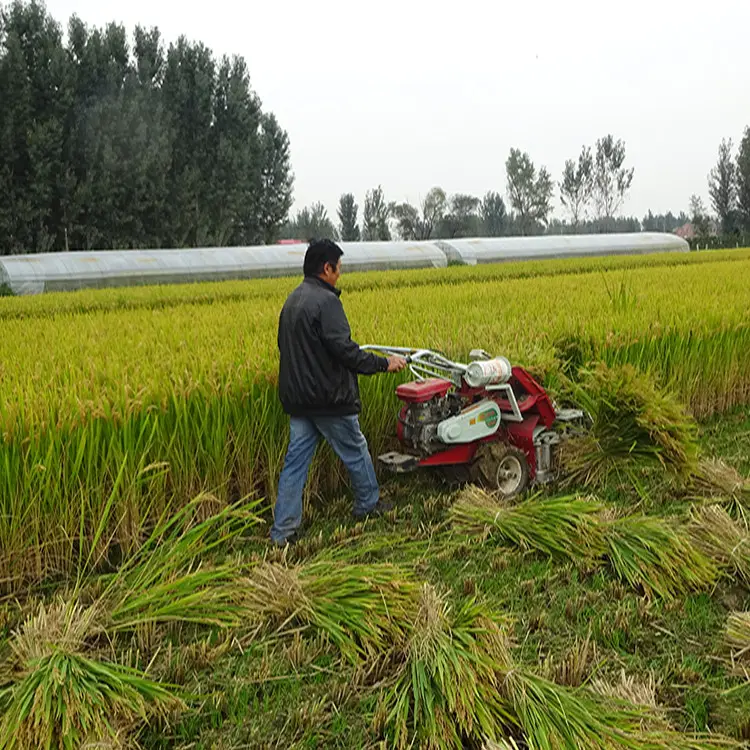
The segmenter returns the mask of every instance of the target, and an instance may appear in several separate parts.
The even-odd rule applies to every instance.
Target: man
[[[361,431],[358,417],[361,407],[357,375],[372,375],[382,372],[399,372],[407,363],[400,357],[384,358],[362,350],[352,339],[349,325],[336,285],[341,273],[342,248],[328,239],[310,242],[304,261],[304,280],[286,300],[279,317],[278,344],[280,353],[279,394],[282,406],[291,419],[289,445],[279,482],[271,539],[277,546],[295,542],[301,522],[304,490],[311,461],[321,438],[326,440],[341,459],[348,470],[355,494],[354,517],[360,519],[387,511],[391,506],[379,499],[379,489],[367,442]]]

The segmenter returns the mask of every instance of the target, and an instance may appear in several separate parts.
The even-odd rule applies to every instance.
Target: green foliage
[[[340,198],[338,212],[338,216],[340,224],[340,232],[341,240],[345,242],[359,241],[361,237],[360,229],[358,223],[358,206],[352,193],[345,193]]]
[[[709,174],[708,183],[708,188],[712,206],[718,218],[722,233],[730,236],[736,228],[737,180],[736,167],[732,154],[732,138],[722,140],[718,150],[718,161]]]
[[[738,218],[740,226],[745,232],[750,231],[750,127],[746,127],[741,141],[737,158],[735,171],[737,182],[737,202]]]
[[[166,50],[157,29],[135,28],[132,47],[122,26],[110,24],[103,29],[89,28],[77,16],[70,19],[67,38],[41,3],[17,1],[1,11],[0,76],[0,192],[5,197],[0,212],[0,254],[57,250],[245,244],[274,241],[291,205],[292,181],[288,138],[271,114],[262,112],[259,100],[250,87],[249,75],[242,58],[216,60],[206,47],[180,39]]]
[[[627,169],[623,166],[625,159],[625,143],[621,140],[616,140],[609,134],[597,140],[594,164],[594,185],[593,192],[598,218],[604,220],[610,220],[615,217],[627,194],[632,184],[634,172],[633,168]]]
[[[291,221],[284,228],[285,237],[307,242],[313,239],[329,239],[338,240],[339,236],[336,227],[328,215],[327,210],[321,203],[315,203],[311,206],[302,208]]]
[[[560,185],[560,194],[562,205],[569,211],[573,227],[578,227],[585,216],[587,208],[594,191],[594,163],[590,148],[584,146],[578,158],[577,164],[572,160],[567,160],[564,167],[563,178]]]
[[[363,213],[362,241],[386,241],[391,239],[391,232],[389,224],[390,208],[385,200],[382,187],[378,187],[367,192],[365,199]]]
[[[508,221],[507,210],[503,199],[499,193],[492,191],[488,191],[482,199],[480,205],[479,210],[481,221],[482,233],[484,236],[495,237],[503,236],[506,232]]]
[[[537,170],[528,153],[523,153],[513,147],[506,162],[506,169],[508,185],[508,193],[511,206],[517,215],[518,228],[521,234],[526,235],[536,233],[538,228],[546,225],[551,211],[551,202],[554,184],[547,170],[543,167]]]
[[[631,365],[612,367],[599,364],[590,370],[580,370],[580,380],[573,387],[573,399],[591,415],[593,422],[589,435],[571,440],[565,451],[563,459],[568,473],[568,482],[601,485],[612,472],[637,471],[644,467],[659,466],[678,476],[689,476],[697,466],[697,427],[676,398],[669,393],[659,390],[647,373],[637,370]]]
[[[453,194],[449,200],[447,210],[440,222],[438,234],[442,238],[448,238],[475,237],[480,235],[480,219],[477,213],[480,202],[475,196],[464,194]]]

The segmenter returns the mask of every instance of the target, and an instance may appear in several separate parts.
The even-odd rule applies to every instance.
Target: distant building
[[[689,240],[695,238],[696,234],[696,231],[694,226],[691,222],[687,222],[674,230],[674,234],[684,239]]]

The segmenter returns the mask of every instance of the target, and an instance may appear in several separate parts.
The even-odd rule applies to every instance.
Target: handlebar
[[[411,372],[417,379],[422,380],[426,377],[436,377],[451,381],[460,386],[461,378],[467,368],[465,364],[452,361],[440,353],[432,350],[403,347],[375,345],[364,345],[362,349],[377,352],[391,356],[399,356],[405,359]]]

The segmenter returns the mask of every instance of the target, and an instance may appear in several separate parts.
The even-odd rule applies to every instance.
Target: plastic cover
[[[444,250],[453,256],[453,260],[469,265],[484,263],[532,259],[549,259],[569,257],[598,256],[663,252],[689,252],[689,243],[673,233],[638,233],[581,235],[552,235],[521,237],[456,239],[440,242]]]
[[[0,285],[7,284],[14,294],[24,295],[52,291],[99,287],[177,283],[301,275],[306,246],[303,242],[277,245],[223,248],[143,250],[82,251],[8,256],[0,257]],[[342,242],[345,271],[358,271],[446,267],[449,261],[468,265],[515,260],[675,251],[688,252],[689,243],[673,234],[633,233],[616,235],[577,235],[529,237],[461,239],[417,242]]]

